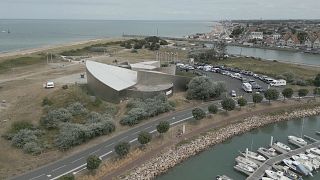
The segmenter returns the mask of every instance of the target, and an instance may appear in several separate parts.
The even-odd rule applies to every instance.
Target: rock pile
[[[223,128],[217,130],[213,132],[209,132],[205,135],[197,138],[189,143],[177,147],[173,147],[159,154],[140,166],[134,169],[128,174],[122,178],[127,180],[136,179],[142,180],[143,179],[154,179],[155,177],[164,173],[171,168],[185,160],[190,157],[195,155],[200,152],[203,151],[212,146],[222,142],[232,137],[262,126],[269,124],[292,119],[305,117],[319,115],[320,113],[320,107],[316,107],[316,108],[297,111],[294,111],[290,113],[285,113],[280,115],[268,116],[254,116],[247,118],[242,122],[234,124],[229,125]]]

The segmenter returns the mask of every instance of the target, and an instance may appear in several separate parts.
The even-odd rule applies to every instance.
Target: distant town
[[[213,30],[208,33],[199,33],[187,36],[188,39],[206,40],[215,41],[224,41],[228,43],[228,44],[252,47],[269,48],[291,50],[297,50],[302,51],[308,53],[320,53],[320,20],[236,20],[234,21],[222,21],[214,25]]]

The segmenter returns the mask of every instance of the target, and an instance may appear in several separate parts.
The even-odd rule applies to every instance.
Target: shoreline
[[[14,56],[18,56],[29,55],[34,53],[38,53],[43,51],[54,50],[58,48],[69,47],[80,45],[84,45],[90,43],[97,43],[101,41],[105,41],[115,39],[120,39],[124,37],[105,37],[107,38],[102,38],[92,39],[80,41],[75,41],[58,44],[52,45],[47,45],[35,48],[30,48],[18,50],[4,52],[0,52],[0,58],[8,58]]]
[[[188,143],[177,147],[171,147],[160,154],[158,154],[145,162],[141,165],[130,170],[125,176],[119,179],[153,179],[160,175],[164,174],[172,168],[190,158],[204,151],[213,146],[221,143],[233,137],[270,124],[279,122],[284,121],[288,121],[293,119],[314,116],[320,115],[320,106],[318,105],[312,108],[304,107],[302,110],[296,111],[296,108],[289,110],[289,113],[287,112],[281,114],[273,115],[250,116],[239,122],[225,126],[214,131],[207,131],[205,135],[201,135]]]

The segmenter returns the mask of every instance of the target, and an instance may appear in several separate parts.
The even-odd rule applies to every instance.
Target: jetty
[[[315,142],[305,146],[299,148],[279,155],[273,158],[267,159],[264,163],[263,161],[262,165],[257,168],[255,172],[251,173],[247,179],[248,180],[253,180],[260,179],[264,175],[266,170],[271,170],[273,165],[278,163],[285,159],[289,158],[294,155],[305,152],[306,150],[311,148],[318,147],[320,144],[320,142],[319,141],[315,141]],[[315,140],[314,138],[313,140]]]

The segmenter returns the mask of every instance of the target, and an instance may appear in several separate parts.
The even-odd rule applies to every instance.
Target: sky
[[[120,20],[214,20],[237,19],[320,19],[320,0],[0,0],[0,19],[87,19]]]

